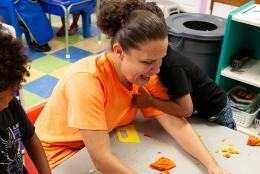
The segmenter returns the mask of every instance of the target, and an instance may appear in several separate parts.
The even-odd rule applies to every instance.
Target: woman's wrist
[[[219,166],[215,160],[214,159],[212,160],[208,163],[206,165],[207,170],[208,168],[208,171],[210,171],[215,168],[219,168]]]

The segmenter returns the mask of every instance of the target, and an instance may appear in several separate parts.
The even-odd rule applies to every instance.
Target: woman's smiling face
[[[122,51],[122,54],[118,57],[120,57],[120,62],[118,67],[120,72],[119,76],[123,77],[123,81],[132,83],[133,84],[140,86],[144,86],[149,80],[151,76],[159,73],[160,71],[160,67],[162,62],[162,58],[166,56],[168,43],[168,37],[164,38],[166,39],[154,40],[140,44],[139,48],[137,49],[133,49],[135,48],[130,49],[126,52]]]

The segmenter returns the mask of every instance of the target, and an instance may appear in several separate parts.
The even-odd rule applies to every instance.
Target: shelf
[[[252,59],[247,63],[238,71],[231,71],[231,67],[229,66],[225,68],[221,71],[221,75],[235,80],[243,82],[250,85],[254,86],[258,88],[260,88],[260,61],[255,59]]]
[[[244,133],[248,135],[252,135],[255,136],[260,137],[260,130],[256,129],[252,126],[251,126],[247,128],[237,125],[237,130],[240,132]]]
[[[258,4],[254,4],[252,5],[238,13],[233,16],[232,15],[232,20],[235,21],[237,21],[243,23],[260,27],[260,5]]]

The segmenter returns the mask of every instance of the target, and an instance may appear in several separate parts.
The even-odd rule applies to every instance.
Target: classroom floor
[[[82,31],[81,27],[78,34],[69,37],[71,58],[66,60],[65,55],[65,37],[56,37],[55,34],[61,24],[60,17],[52,16],[52,25],[54,33],[54,37],[49,43],[52,51],[46,52],[36,52],[28,48],[25,48],[28,54],[32,61],[30,64],[30,76],[27,80],[23,87],[23,95],[25,103],[25,110],[32,107],[47,100],[50,96],[54,87],[57,83],[59,79],[70,65],[81,59],[94,54],[99,54],[109,48],[109,40],[103,35],[101,35],[102,42],[98,44],[97,33],[97,29],[94,23],[91,27],[91,33],[92,37],[84,38],[81,33]],[[91,16],[93,23],[95,22],[95,15]],[[81,19],[79,21],[79,26],[81,26]]]

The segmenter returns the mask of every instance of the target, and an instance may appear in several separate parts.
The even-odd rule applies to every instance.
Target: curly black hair
[[[25,77],[29,76],[28,65],[29,59],[26,55],[23,50],[22,44],[10,34],[3,32],[0,27],[0,92],[4,91],[10,88],[10,87],[15,88],[19,88],[21,85],[21,83],[26,82]]]

